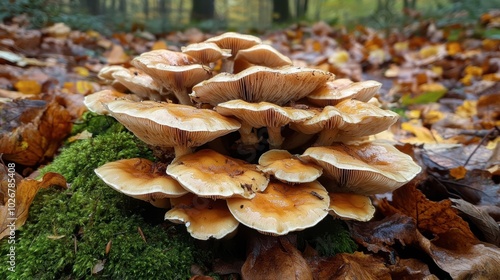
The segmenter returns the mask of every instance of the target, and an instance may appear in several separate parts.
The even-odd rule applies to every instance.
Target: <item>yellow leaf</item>
[[[17,82],[16,82],[14,86],[18,91],[24,94],[29,94],[36,95],[40,94],[42,88],[40,84],[36,81],[32,80],[21,80]]]
[[[438,110],[431,110],[424,115],[424,120],[423,120],[425,124],[433,124],[444,118],[445,118],[445,114],[442,112]]]
[[[87,68],[79,66],[75,67],[73,69],[74,72],[83,77],[88,77],[89,75],[89,70]]]
[[[459,116],[462,117],[466,118],[470,118],[477,115],[477,101],[473,100],[463,100],[465,101],[461,104],[463,105],[458,106],[455,113]]]
[[[464,73],[467,75],[477,76],[481,76],[483,72],[482,68],[477,66],[468,65],[464,70]]]
[[[473,75],[469,74],[466,74],[461,80],[460,78],[460,82],[466,86],[470,86],[472,83],[472,81]]]
[[[452,56],[458,53],[461,53],[462,51],[462,49],[459,43],[457,42],[452,42],[447,44],[447,49],[448,55]]]
[[[454,178],[458,180],[463,179],[465,176],[467,172],[467,171],[464,166],[460,166],[450,169],[450,175]]]
[[[153,43],[152,47],[152,51],[153,50],[167,49],[167,47],[168,47],[164,40],[163,42],[161,39],[161,41],[157,41]]]
[[[422,92],[442,92],[442,91],[446,92],[447,90],[447,88],[441,84],[439,83],[428,83],[424,84],[421,84],[419,87],[419,91]]]
[[[431,131],[417,122],[405,122],[401,124],[401,128],[406,131],[411,133],[416,136],[413,138],[402,139],[401,141],[407,143],[443,143],[444,139],[438,134],[434,131]]]
[[[399,52],[403,52],[408,50],[409,48],[409,43],[408,41],[404,41],[402,42],[398,42],[394,44],[394,47],[393,45],[395,51]]]
[[[93,92],[94,92],[94,87],[92,83],[88,81],[77,81],[75,86],[76,92],[77,93],[85,95],[89,94]]]
[[[413,119],[419,119],[421,116],[421,111],[419,110],[412,110],[408,112],[407,111],[406,115],[408,118]]]

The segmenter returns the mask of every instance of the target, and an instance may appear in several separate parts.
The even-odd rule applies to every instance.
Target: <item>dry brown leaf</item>
[[[450,199],[453,203],[453,207],[459,210],[466,215],[478,228],[483,234],[485,241],[497,246],[500,246],[500,230],[499,226],[495,220],[485,211],[479,208],[468,202],[461,199]]]
[[[465,178],[467,171],[467,169],[463,166],[458,166],[451,169],[450,170],[450,174],[454,179],[459,180]]]
[[[367,255],[361,252],[356,252],[352,254],[342,253],[326,259],[313,260],[309,262],[313,270],[314,279],[322,280],[325,279],[333,280],[348,279],[379,280],[386,279],[391,279],[390,271],[384,264],[383,260],[378,259],[371,255]],[[278,278],[281,279],[300,279],[298,278]]]
[[[108,64],[114,65],[115,64],[122,64],[127,63],[130,59],[130,58],[125,52],[122,46],[120,45],[114,44],[112,48],[105,56],[107,59]]]
[[[435,202],[428,200],[422,192],[416,188],[417,180],[414,180],[393,192],[393,200],[391,204],[385,199],[380,203],[380,207],[383,213],[387,216],[397,213],[403,214],[413,218],[416,222],[417,228],[424,232],[429,232],[436,235],[445,233],[452,229],[456,229],[465,239],[472,240],[478,240],[471,231],[468,224],[458,215],[456,210],[452,208],[450,200],[443,200],[439,202]]]
[[[306,261],[301,254],[291,242],[285,237],[258,236],[256,239],[250,253],[241,270],[241,275],[243,279],[295,279],[299,280],[306,279],[313,279],[312,273]]]
[[[438,280],[439,278],[431,273],[429,269],[428,265],[416,259],[398,259],[396,264],[388,266],[390,267],[392,279],[418,280]]]
[[[70,133],[72,124],[70,115],[67,110],[54,100],[50,101],[23,99],[6,103],[1,106],[0,115],[0,153],[2,153],[5,160],[12,161],[23,165],[30,166],[36,165],[53,156],[60,145],[62,140]]]
[[[28,179],[24,179],[18,174],[13,175],[5,165],[0,166],[0,176],[2,179],[2,183],[0,191],[3,196],[0,207],[0,221],[2,221],[0,225],[0,239],[10,235],[24,224],[28,216],[28,210],[38,190],[42,188],[47,188],[51,186],[56,186],[66,188],[67,186],[65,178],[61,175],[56,173],[46,173],[41,180]],[[9,182],[15,181],[16,188],[11,188],[7,183],[9,178],[15,178]]]

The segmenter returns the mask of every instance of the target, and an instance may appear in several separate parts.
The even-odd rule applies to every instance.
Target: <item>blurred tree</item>
[[[100,5],[99,0],[81,0],[80,3],[88,12],[90,14],[94,15],[98,15],[100,12]]]
[[[193,3],[191,13],[191,20],[196,21],[210,20],[214,18],[215,6],[215,1],[213,0],[193,0]]]
[[[288,21],[290,17],[289,2],[288,0],[285,1],[281,0],[273,0],[273,21],[276,22],[284,22]]]

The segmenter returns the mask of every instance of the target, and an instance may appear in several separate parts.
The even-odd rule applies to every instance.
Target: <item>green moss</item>
[[[300,237],[300,241],[309,243],[321,256],[332,256],[339,253],[352,253],[357,250],[357,245],[351,237],[349,232],[344,222],[340,220],[336,220],[329,216],[314,227],[304,230]]]
[[[0,269],[0,279],[79,279],[92,278],[125,279],[185,279],[189,277],[189,270],[192,264],[200,260],[202,254],[194,249],[191,238],[187,235],[183,227],[166,226],[163,222],[164,210],[155,208],[144,202],[127,197],[106,186],[94,173],[95,168],[107,162],[125,158],[138,157],[152,158],[151,152],[130,133],[126,131],[112,119],[87,115],[86,126],[80,127],[81,131],[86,129],[98,135],[92,138],[77,141],[64,148],[60,155],[55,158],[54,162],[43,169],[41,173],[56,172],[63,174],[70,184],[69,190],[48,189],[41,190],[32,204],[28,221],[16,234],[16,271],[12,273],[4,269]],[[0,244],[0,253],[6,256],[10,245],[3,239]],[[97,275],[91,272],[99,263],[103,263],[103,268]],[[105,129],[89,126],[91,124],[109,124]],[[106,246],[111,240],[111,248],[106,255]],[[141,236],[138,228],[144,233],[146,243]]]

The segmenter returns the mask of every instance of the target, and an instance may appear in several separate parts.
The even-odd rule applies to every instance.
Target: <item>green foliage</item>
[[[183,226],[163,228],[164,209],[157,209],[146,203],[120,194],[103,183],[94,173],[95,168],[107,162],[125,158],[138,157],[152,158],[151,152],[134,136],[106,117],[87,114],[83,122],[88,126],[75,127],[76,131],[86,129],[97,133],[103,123],[107,125],[107,129],[102,130],[94,138],[76,141],[64,149],[54,162],[43,169],[42,173],[57,172],[63,175],[71,184],[67,190],[45,189],[40,191],[32,205],[28,221],[16,234],[16,269],[14,273],[4,270],[0,270],[0,279],[80,279],[98,277],[113,279],[185,279],[189,277],[189,271],[192,264],[208,257],[206,253],[196,251],[189,236]],[[0,254],[5,255],[8,251],[10,245],[3,239],[0,243]],[[104,266],[99,273],[93,275],[92,270],[101,262]],[[106,246],[111,240],[111,249],[106,254]],[[146,242],[141,237],[138,228],[143,232]]]
[[[414,97],[413,98],[410,94],[406,94],[402,96],[401,101],[402,105],[407,106],[417,104],[425,104],[429,103],[436,102],[441,98],[447,93],[447,90],[439,90],[435,91],[430,91],[422,93]]]
[[[343,221],[332,219],[332,217],[328,216],[316,226],[307,229],[300,233],[299,237],[299,241],[304,241],[311,245],[322,256],[332,256],[339,253],[352,253],[357,250],[357,245],[350,236],[350,234]]]

